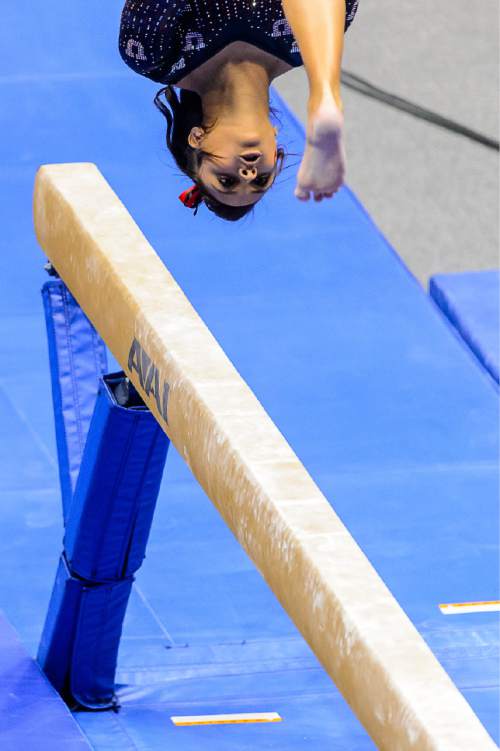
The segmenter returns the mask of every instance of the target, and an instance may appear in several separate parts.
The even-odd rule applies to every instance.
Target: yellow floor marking
[[[481,612],[493,612],[500,611],[500,600],[495,601],[484,601],[446,604],[440,604],[439,607],[442,613],[448,615]]]
[[[278,713],[273,712],[271,713],[249,713],[229,714],[211,715],[189,716],[174,716],[170,718],[173,724],[177,726],[189,726],[204,725],[227,724],[262,723],[283,721]]]

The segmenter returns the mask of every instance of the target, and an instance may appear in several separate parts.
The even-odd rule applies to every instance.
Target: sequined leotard
[[[212,57],[230,43],[237,41],[247,42],[279,58],[293,67],[303,65],[299,48],[284,14],[281,0],[127,0],[122,13],[119,43],[120,53],[123,59],[134,71],[155,81],[173,85]],[[346,0],[346,31],[353,21],[359,0]]]

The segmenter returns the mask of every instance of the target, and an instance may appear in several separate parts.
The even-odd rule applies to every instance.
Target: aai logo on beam
[[[168,382],[161,377],[158,367],[153,362],[136,338],[134,338],[129,352],[128,363],[128,368],[131,373],[135,371],[138,375],[140,384],[147,397],[154,396],[158,411],[168,425],[168,401],[170,388]]]

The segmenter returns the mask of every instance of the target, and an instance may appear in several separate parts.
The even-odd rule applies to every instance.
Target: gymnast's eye
[[[233,186],[236,182],[236,181],[233,177],[226,175],[218,175],[217,178],[220,184],[224,187],[229,188]]]
[[[251,182],[259,187],[265,187],[271,175],[271,173],[267,173],[269,174],[263,174],[259,176],[259,177]]]

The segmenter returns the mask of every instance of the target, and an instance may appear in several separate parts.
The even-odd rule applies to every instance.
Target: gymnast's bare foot
[[[316,201],[320,201],[324,198],[331,198],[343,183],[345,171],[345,155],[342,138],[343,116],[341,109],[333,97],[326,97],[317,105],[310,105],[307,129],[306,148],[298,174],[295,195],[299,200],[306,201],[313,195]]]

